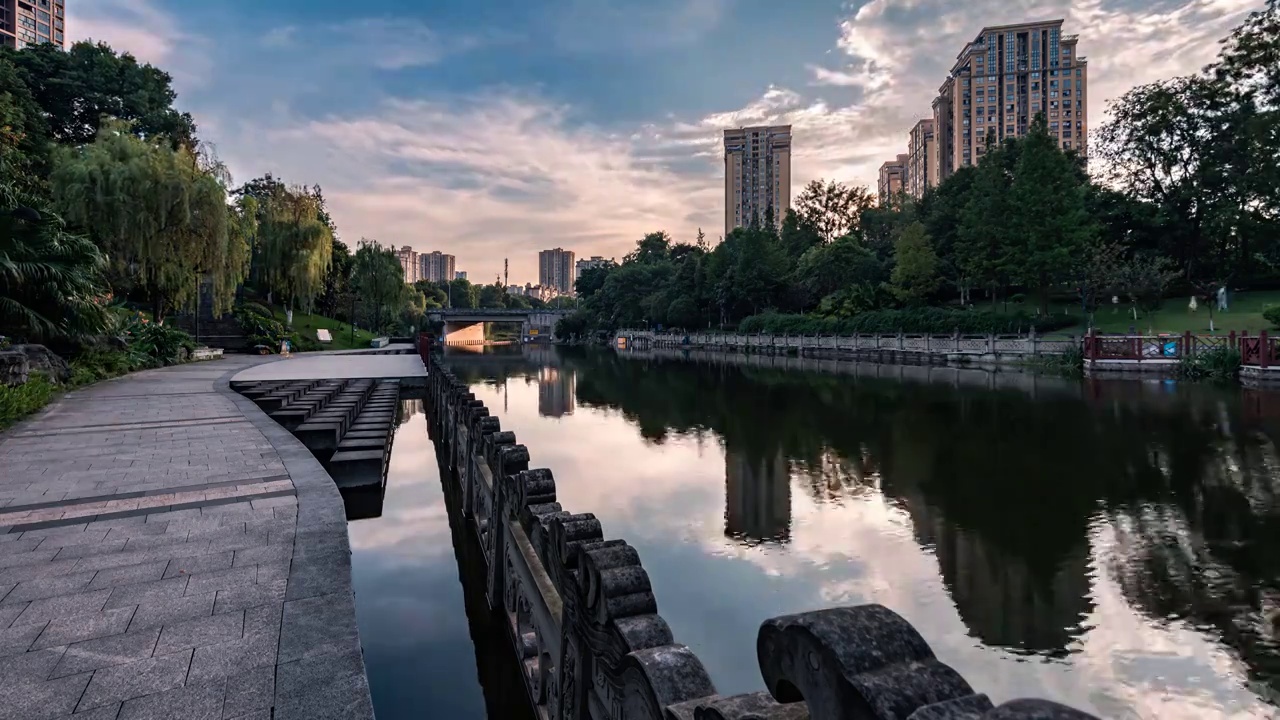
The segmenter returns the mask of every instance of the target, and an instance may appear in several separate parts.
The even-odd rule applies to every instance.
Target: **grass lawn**
[[[327,350],[367,349],[375,336],[366,330],[356,328],[353,341],[351,325],[331,318],[294,311],[292,330],[311,340],[316,340],[316,329],[329,329],[333,337],[333,342],[321,344]],[[283,324],[286,316],[283,307],[272,306],[273,316]]]
[[[1142,335],[1153,329],[1156,334],[1181,334],[1189,330],[1194,334],[1209,334],[1210,311],[1205,303],[1200,303],[1194,313],[1188,309],[1190,297],[1166,299],[1161,310],[1151,318],[1139,311],[1138,319],[1134,321],[1127,304],[1122,302],[1118,307],[1112,307],[1109,302],[1096,313],[1094,320],[1100,333],[1128,333],[1131,326]],[[1237,292],[1228,296],[1228,312],[1213,311],[1214,331],[1219,334],[1247,331],[1253,334],[1265,329],[1279,334],[1263,317],[1261,312],[1267,307],[1280,305],[1280,291]],[[1084,334],[1087,325],[1081,320],[1076,326],[1057,331],[1052,334]],[[1076,316],[1080,316],[1079,306],[1057,304],[1052,311],[1059,313],[1067,311]]]

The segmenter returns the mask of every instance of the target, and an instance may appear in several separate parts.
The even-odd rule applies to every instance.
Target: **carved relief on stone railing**
[[[487,562],[489,606],[507,618],[513,648],[538,715],[554,720],[897,720],[1097,720],[1090,715],[1046,700],[1017,700],[995,707],[985,695],[975,692],[955,670],[938,660],[924,639],[907,621],[883,606],[867,605],[810,612],[766,620],[759,629],[756,652],[767,691],[726,697],[718,695],[703,665],[690,649],[676,642],[668,623],[660,616],[650,580],[634,547],[623,540],[605,540],[601,523],[593,514],[568,512],[558,500],[554,475],[547,469],[529,469],[529,452],[453,375],[433,361],[429,376],[433,423],[441,457],[452,461],[465,513],[471,520]]]

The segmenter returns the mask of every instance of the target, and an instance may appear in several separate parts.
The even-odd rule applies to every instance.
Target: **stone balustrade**
[[[615,346],[631,348],[685,348],[760,353],[789,353],[817,357],[840,357],[878,359],[910,359],[941,363],[954,362],[1015,363],[1037,356],[1062,354],[1081,348],[1082,340],[1074,337],[1051,337],[1034,335],[969,335],[957,333],[945,335],[899,333],[891,334],[858,334],[846,336],[828,336],[708,333],[678,333],[641,330],[621,330],[615,334]]]
[[[756,651],[766,691],[732,696],[720,696],[698,656],[677,640],[661,614],[649,579],[636,549],[621,539],[607,538],[601,523],[593,514],[569,511],[558,500],[552,470],[531,468],[529,450],[434,356],[430,356],[426,402],[431,433],[469,530],[478,538],[486,568],[488,603],[505,621],[535,715],[546,720],[814,720],[1088,720],[1092,715],[1046,700],[1014,700],[998,706],[972,688],[956,670],[938,660],[923,637],[905,619],[879,604],[840,607],[768,619],[759,628]]]

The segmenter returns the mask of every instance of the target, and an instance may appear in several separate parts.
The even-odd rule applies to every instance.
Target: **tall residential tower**
[[[539,285],[545,288],[549,287],[553,288],[561,294],[567,295],[572,293],[575,279],[575,252],[556,248],[551,250],[539,251]]]
[[[1065,148],[1086,154],[1087,114],[1087,60],[1077,54],[1077,35],[1062,35],[1063,20],[1055,20],[986,27],[960,53],[933,104],[935,137],[938,145],[938,180],[943,180],[962,166],[976,164],[988,142],[1025,135],[1037,114],[1044,113],[1050,134]]]
[[[751,127],[725,130],[723,136],[725,155],[725,232],[726,236],[735,228],[765,223],[770,216],[779,228],[791,201],[791,125]]]
[[[19,49],[27,45],[50,43],[65,48],[65,0],[0,0],[0,46]]]

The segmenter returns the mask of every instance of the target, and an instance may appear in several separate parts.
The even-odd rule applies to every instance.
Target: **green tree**
[[[177,111],[173,106],[176,96],[170,75],[149,64],[141,64],[129,53],[118,54],[104,43],[79,41],[65,51],[56,45],[46,44],[29,46],[19,51],[3,51],[5,57],[19,68],[21,78],[45,113],[53,140],[61,144],[79,147],[94,142],[104,117],[126,121],[130,131],[142,138],[166,137],[173,147],[196,148],[196,125],[190,114]]]
[[[446,307],[470,309],[478,307],[478,288],[474,286],[466,279],[456,279],[446,283]]]
[[[498,282],[491,284],[478,287],[478,307],[483,308],[488,308],[501,309],[506,307],[506,299],[507,295],[505,287]]]
[[[899,301],[911,305],[923,304],[939,287],[941,280],[938,270],[939,263],[923,224],[919,222],[913,222],[900,233],[894,245],[894,264],[890,281],[893,293]]]
[[[353,260],[352,287],[366,311],[366,323],[376,332],[382,332],[386,327],[385,323],[392,318],[392,313],[406,304],[410,287],[404,283],[403,270],[396,255],[391,250],[380,247],[376,242],[362,239]]]
[[[851,236],[845,236],[828,245],[814,246],[800,258],[795,274],[796,280],[806,293],[808,304],[816,304],[822,299],[845,288],[876,285],[885,279],[883,266],[873,253]]]
[[[591,298],[603,287],[608,274],[616,265],[610,262],[603,267],[592,267],[584,269],[575,282],[575,293],[584,300]]]
[[[1070,276],[1072,265],[1077,263],[1094,238],[1094,228],[1086,206],[1086,187],[1075,173],[1074,162],[1061,150],[1056,139],[1048,134],[1046,118],[1040,113],[1023,141],[1010,188],[1012,216],[1006,220],[1012,232],[1010,249],[1015,278],[1038,292],[1041,314],[1048,314],[1050,286]]]
[[[258,281],[270,300],[277,297],[291,308],[312,309],[316,298],[323,293],[332,261],[334,246],[333,230],[325,215],[319,189],[302,186],[289,187],[267,176],[267,192],[261,192],[252,186],[241,187],[240,195],[258,199],[259,215],[254,262]]]
[[[14,186],[11,179],[0,175],[0,211],[21,207],[35,209],[39,219],[29,214],[7,212],[0,215],[0,326],[5,334],[21,340],[40,342],[56,339],[77,340],[103,332],[107,328],[108,318],[105,306],[107,290],[101,271],[106,267],[106,257],[89,239],[67,232],[64,223],[38,196]]]
[[[226,190],[210,167],[203,167],[196,156],[184,147],[174,150],[162,139],[143,140],[131,134],[128,124],[114,121],[105,124],[94,141],[82,147],[61,147],[56,155],[50,187],[55,206],[73,227],[83,228],[112,261],[112,283],[126,288],[133,284],[150,295],[156,320],[163,319],[167,308],[192,305],[202,275],[213,278],[215,313],[229,309],[233,297],[226,290],[239,282],[238,256],[229,227]]]
[[[50,155],[48,150],[49,130],[41,109],[22,80],[19,72],[6,54],[0,53],[0,177],[9,179],[16,189],[35,192],[43,191],[49,168]]]
[[[998,291],[1008,283],[1010,272],[1012,236],[1009,220],[1013,211],[1010,196],[1011,173],[1010,162],[1010,151],[1012,144],[1001,146],[989,143],[970,180],[970,186],[959,214],[954,253],[958,284],[961,290],[962,301],[968,302],[968,288],[977,287],[987,288],[994,306]]]
[[[805,220],[793,209],[788,209],[784,216],[779,237],[782,248],[791,261],[795,262],[811,248],[823,243],[824,239],[818,230]]]
[[[874,196],[864,186],[850,186],[831,181],[824,184],[821,180],[814,180],[807,185],[795,199],[795,212],[803,223],[814,229],[824,242],[831,242],[844,235],[857,232],[860,228],[859,220],[863,211],[876,205]]]

